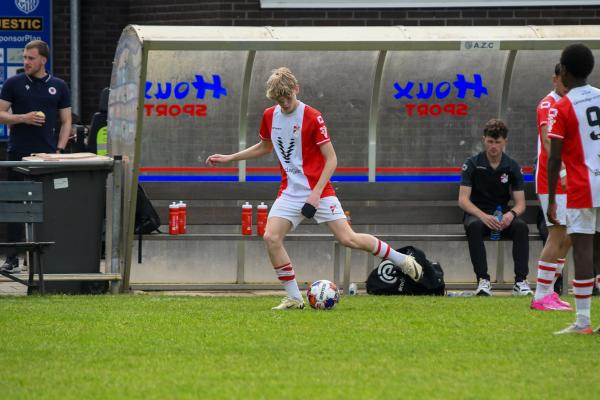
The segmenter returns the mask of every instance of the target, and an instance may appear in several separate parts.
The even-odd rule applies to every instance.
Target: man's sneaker
[[[561,304],[556,302],[551,293],[541,299],[537,300],[533,299],[530,306],[531,309],[542,311],[570,311],[571,309],[570,304],[568,308]]]
[[[523,280],[525,281],[516,282],[513,287],[512,291],[512,295],[515,296],[526,296],[533,295],[533,292],[529,286],[527,281]]]
[[[567,302],[562,300],[556,292],[554,292],[551,294],[550,295],[555,302],[565,308],[563,309],[571,312],[573,309],[570,303]]]
[[[302,299],[298,299],[290,297],[284,297],[281,302],[278,306],[272,307],[272,310],[278,310],[299,309],[303,309],[304,307],[304,302]]]
[[[560,331],[554,332],[555,335],[572,334],[578,334],[591,335],[593,332],[590,326],[584,327],[580,327],[575,324],[573,324]]]
[[[600,334],[600,326],[598,326],[593,332],[596,334]]]
[[[481,279],[479,282],[477,289],[475,292],[476,297],[477,296],[492,296],[492,287],[490,281],[486,279]]]
[[[17,273],[21,272],[21,267],[20,269],[18,258],[7,258],[3,265],[0,268],[1,272],[12,273]]]
[[[408,275],[413,281],[418,282],[423,276],[423,268],[415,259],[415,258],[410,255],[405,255],[405,260],[403,264],[398,266],[404,274]]]

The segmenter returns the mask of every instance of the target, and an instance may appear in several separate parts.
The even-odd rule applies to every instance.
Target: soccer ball
[[[310,306],[315,309],[322,309],[326,310],[331,309],[339,302],[340,295],[335,283],[327,280],[318,280],[311,284],[311,285],[307,291],[307,296]]]

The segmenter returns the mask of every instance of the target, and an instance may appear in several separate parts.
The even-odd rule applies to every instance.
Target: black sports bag
[[[159,229],[160,225],[160,219],[156,211],[141,185],[138,183],[135,218],[134,233],[138,235],[138,263],[142,263],[142,235],[156,232],[161,233]]]
[[[427,259],[423,251],[412,246],[407,246],[397,250],[397,251],[404,254],[412,255],[423,268],[423,275],[420,281],[416,282],[406,275],[396,266],[390,260],[383,260],[369,275],[366,286],[367,293],[375,295],[445,295],[445,284],[443,276],[443,270],[438,262],[433,262]]]

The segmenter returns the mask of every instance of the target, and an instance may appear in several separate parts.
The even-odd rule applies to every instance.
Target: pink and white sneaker
[[[572,311],[573,309],[570,303],[567,302],[561,299],[560,299],[559,295],[555,292],[552,292],[551,296],[555,302],[563,307],[565,311]]]
[[[550,294],[537,301],[533,299],[530,306],[531,309],[542,311],[569,311],[566,307],[561,304],[556,302],[551,294]]]

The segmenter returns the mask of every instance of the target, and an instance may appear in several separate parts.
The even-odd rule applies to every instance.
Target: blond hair
[[[288,68],[284,67],[281,67],[273,70],[271,75],[268,79],[266,85],[266,97],[275,101],[281,97],[288,97],[292,96],[294,89],[298,87],[298,82],[296,78]]]

